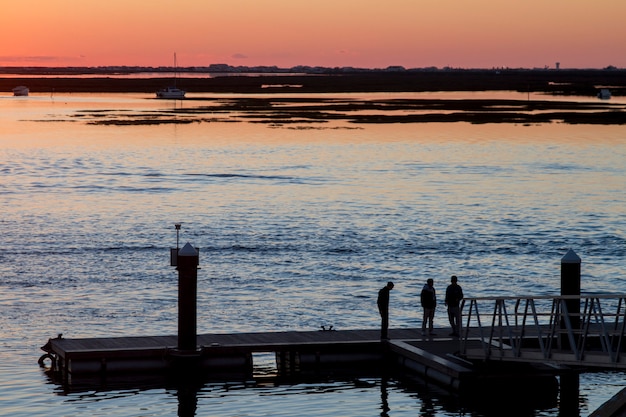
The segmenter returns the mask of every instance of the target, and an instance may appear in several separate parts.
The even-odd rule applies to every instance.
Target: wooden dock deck
[[[332,330],[328,331],[320,330],[318,331],[286,331],[239,333],[221,333],[197,335],[197,343],[199,348],[214,347],[242,347],[254,352],[263,352],[295,345],[338,343],[380,343],[380,330]],[[89,351],[119,351],[137,349],[174,349],[177,345],[177,336],[153,336],[94,338],[73,339],[57,338],[49,340],[55,351],[62,354],[76,354]],[[420,331],[416,329],[392,329],[389,336],[393,339],[414,339],[429,338],[420,335]],[[433,336],[432,338],[440,338],[440,336]]]
[[[460,339],[448,335],[449,329],[436,329],[435,335],[421,336],[421,329],[389,329],[389,341],[381,341],[379,329],[316,331],[285,331],[197,335],[198,349],[194,352],[183,352],[176,350],[178,336],[155,336],[69,339],[53,337],[42,349],[47,351],[40,362],[51,361],[51,366],[66,384],[87,378],[138,374],[171,372],[177,370],[200,372],[206,377],[222,380],[253,380],[255,372],[255,354],[275,354],[276,377],[302,377],[326,375],[368,374],[372,376],[401,370],[435,382],[453,390],[459,390],[463,384],[484,376],[484,369],[459,357]]]
[[[284,375],[307,372],[316,367],[361,362],[380,362],[384,354],[384,347],[379,338],[380,330],[363,330],[321,331],[287,331],[197,335],[197,350],[193,352],[181,352],[177,350],[178,336],[153,336],[73,339],[58,338],[50,339],[44,348],[53,362],[55,368],[65,374],[72,375],[101,373],[162,371],[172,368],[173,363],[183,359],[196,360],[196,365],[211,373],[219,374],[224,373],[251,374],[253,370],[253,353],[276,353],[277,373]],[[417,339],[419,334],[415,328],[390,331],[391,337],[404,340]]]

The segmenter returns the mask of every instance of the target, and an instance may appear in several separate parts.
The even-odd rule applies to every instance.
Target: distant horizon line
[[[251,72],[264,73],[291,73],[295,72],[306,73],[336,73],[359,72],[425,72],[448,71],[621,71],[626,69],[611,65],[601,68],[582,68],[552,67],[548,66],[527,68],[528,67],[493,67],[489,68],[473,67],[455,67],[449,66],[441,67],[433,66],[408,68],[398,65],[393,65],[382,68],[355,67],[349,66],[335,67],[300,65],[289,67],[281,67],[270,65],[247,66],[243,65],[217,64],[211,64],[207,66],[187,66],[183,67],[167,66],[121,65],[79,66],[54,66],[22,65],[16,66],[0,65],[0,73],[15,73],[15,71],[33,72],[38,71],[67,71],[110,72],[115,71],[138,72],[170,72],[174,71],[183,72],[206,72],[225,73],[229,72],[240,73]]]

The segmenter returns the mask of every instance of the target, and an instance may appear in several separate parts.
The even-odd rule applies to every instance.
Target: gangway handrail
[[[464,300],[496,300],[494,299],[505,300],[532,299],[537,300],[552,300],[556,298],[566,300],[572,300],[590,298],[592,297],[604,299],[626,299],[626,294],[592,294],[570,295],[551,295],[547,294],[541,295],[528,295],[504,296],[491,296],[469,297],[465,297]],[[622,308],[626,308],[623,305]]]
[[[461,302],[461,312],[463,327],[461,334],[461,353],[471,359],[521,361],[540,361],[566,365],[610,367],[626,368],[626,294],[585,294],[577,295],[504,296],[488,297],[468,297]],[[475,340],[480,340],[480,349],[476,345]]]

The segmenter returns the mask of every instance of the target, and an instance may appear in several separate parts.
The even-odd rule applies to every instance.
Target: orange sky
[[[1,0],[3,21],[0,27],[0,66],[95,66],[118,65],[160,66],[173,64],[173,52],[177,52],[179,66],[204,66],[217,63],[236,65],[275,65],[281,67],[301,65],[334,67],[345,66],[376,68],[399,65],[409,68],[434,66],[476,68],[509,67],[553,67],[559,61],[562,68],[601,68],[611,65],[626,69],[626,0],[314,0],[42,0]]]

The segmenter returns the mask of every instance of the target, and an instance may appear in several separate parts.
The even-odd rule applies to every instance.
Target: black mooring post
[[[561,296],[570,295],[580,296],[581,292],[581,258],[571,249],[561,258]],[[572,300],[566,300],[565,303],[568,312],[568,316],[572,327],[575,331],[580,329],[580,299],[574,299]],[[565,333],[561,339],[562,345],[566,349],[569,345],[569,341]],[[561,327],[564,331],[565,325],[562,320]]]
[[[178,251],[177,260],[177,268],[179,276],[178,309],[179,313],[178,322],[178,351],[195,351],[197,346],[197,320],[196,316],[197,294],[197,272],[199,261],[199,255],[197,250],[188,242],[185,246]]]
[[[561,295],[574,295],[579,297],[581,293],[581,258],[571,249],[561,258]],[[560,376],[560,407],[559,416],[579,416],[579,374],[569,373]],[[574,331],[580,330],[580,300],[578,299],[564,301],[568,311],[569,320]],[[563,349],[572,348],[567,334],[562,333],[560,342]],[[561,320],[561,330],[566,328],[564,320]],[[574,333],[574,343],[578,343],[578,337]]]

